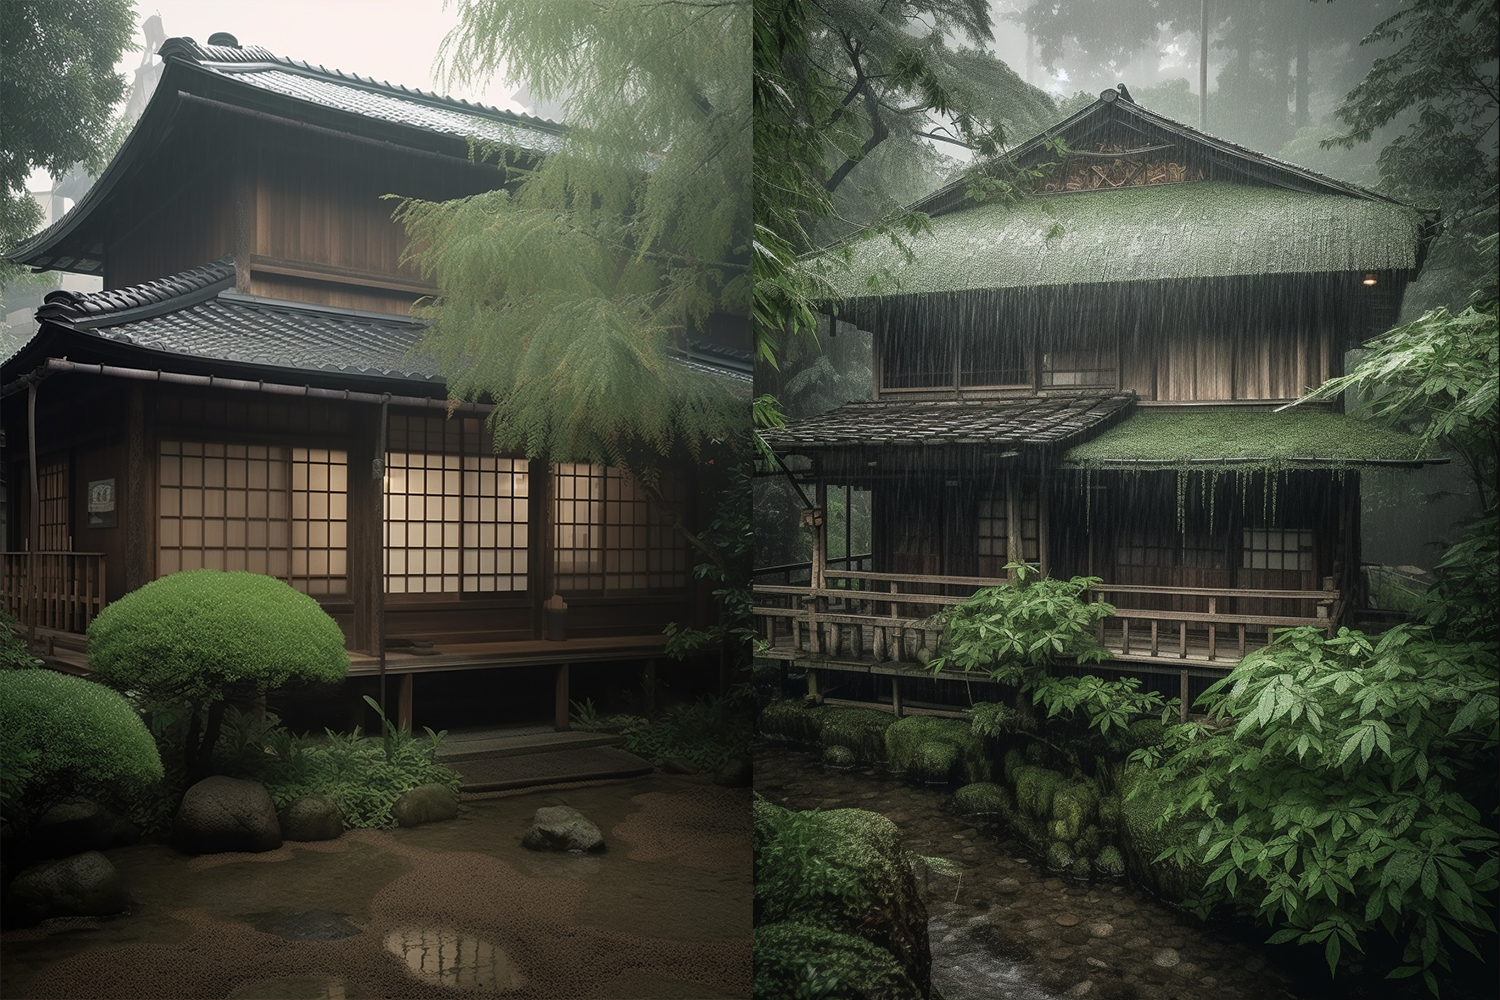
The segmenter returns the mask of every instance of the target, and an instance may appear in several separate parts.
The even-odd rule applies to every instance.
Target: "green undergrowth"
[[[887,757],[891,769],[930,783],[940,783],[955,780],[962,784],[990,781],[993,776],[993,767],[984,739],[975,734],[967,721],[926,716],[907,716],[892,723],[885,731]]]
[[[733,757],[749,755],[752,727],[751,723],[753,694],[748,685],[739,685],[723,697],[712,696],[671,706],[654,715],[624,713],[601,715],[591,701],[573,704],[570,723],[579,730],[617,733],[622,737],[625,750],[658,764],[670,758],[684,759],[700,771],[715,770]]]
[[[887,1000],[919,1000],[922,994],[890,953],[863,938],[801,923],[785,922],[755,927],[752,946],[755,956],[753,995],[760,1000],[803,1000],[812,996],[824,1000],[861,1000],[875,996]]]

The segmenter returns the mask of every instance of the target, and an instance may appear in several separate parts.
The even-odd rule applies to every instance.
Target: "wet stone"
[[[1059,925],[1065,927],[1071,927],[1076,925],[1081,921],[1077,915],[1069,913],[1065,913],[1055,917],[1055,922]]]
[[[1177,950],[1170,948],[1160,948],[1152,955],[1152,960],[1155,965],[1165,968],[1171,968],[1177,966],[1181,960]]]
[[[1089,931],[1092,937],[1099,938],[1103,938],[1111,936],[1114,932],[1114,928],[1111,924],[1104,922],[1098,922],[1089,925]]]
[[[1085,958],[1086,964],[1099,969],[1109,969],[1109,963],[1094,957],[1090,956]]]
[[[1125,948],[1134,950],[1148,947],[1151,943],[1149,938],[1138,936],[1127,940],[1124,944]]]
[[[1211,976],[1205,976],[1198,981],[1200,985],[1206,988],[1212,988],[1218,985],[1215,977]]]
[[[265,918],[255,924],[257,930],[291,940],[304,941],[334,941],[360,934],[361,930],[349,922],[343,915],[323,910],[313,910],[289,915],[277,915]]]
[[[1048,879],[1043,884],[1043,888],[1052,891],[1058,891],[1066,888],[1065,883],[1057,879]]]
[[[1090,980],[1084,980],[1071,988],[1067,991],[1067,995],[1071,997],[1085,997],[1091,995],[1093,991],[1093,982]]]
[[[1013,878],[1007,877],[999,880],[995,885],[994,889],[997,893],[1011,895],[1020,892],[1021,886],[1020,882]]]
[[[1053,949],[1047,953],[1047,958],[1052,961],[1059,962],[1064,962],[1069,960],[1073,957],[1074,951],[1072,948],[1064,947]]]

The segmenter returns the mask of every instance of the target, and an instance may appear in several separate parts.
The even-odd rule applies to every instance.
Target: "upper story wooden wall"
[[[400,260],[407,243],[404,231],[392,218],[398,202],[382,198],[389,194],[444,201],[498,186],[501,176],[454,158],[402,154],[364,142],[250,122],[237,122],[242,128],[220,127],[216,140],[198,145],[220,150],[207,160],[178,159],[170,167],[133,180],[127,201],[135,215],[128,230],[119,231],[108,248],[105,287],[122,287],[173,274],[232,253],[240,270],[239,290],[268,297],[404,315],[416,299],[434,288]]]

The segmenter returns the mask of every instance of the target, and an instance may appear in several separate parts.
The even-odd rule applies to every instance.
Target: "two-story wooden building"
[[[1341,372],[1346,351],[1391,325],[1435,231],[1435,215],[1208,136],[1153,113],[1112,91],[1014,152],[1019,165],[1043,171],[1031,194],[1015,205],[973,201],[960,181],[914,206],[931,216],[930,232],[909,240],[909,262],[886,239],[855,243],[837,318],[872,333],[875,397],[791,424],[766,436],[780,456],[801,456],[803,484],[871,492],[873,568],[859,572],[819,565],[827,545],[816,543],[812,585],[759,587],[762,624],[773,657],[845,672],[840,682],[901,706],[900,677],[937,634],[920,621],[1023,560],[1054,576],[1102,577],[1097,594],[1120,609],[1100,633],[1121,669],[1169,670],[1182,678],[1219,676],[1277,626],[1309,622],[1331,628],[1359,596],[1359,470],[1370,465],[1419,465],[1415,440],[1348,417],[1339,404],[1287,405]],[[907,594],[901,602],[852,597],[849,589]],[[861,278],[881,273],[887,290],[873,295]]]
[[[39,627],[60,657],[106,601],[168,573],[200,567],[268,573],[315,597],[345,629],[355,676],[387,669],[401,679],[402,716],[410,720],[413,674],[510,667],[556,672],[556,722],[566,725],[567,664],[648,660],[661,652],[666,622],[700,623],[711,604],[692,579],[690,554],[671,518],[693,527],[706,518],[697,468],[685,458],[662,478],[663,511],[616,468],[494,454],[482,403],[450,404],[435,361],[417,350],[424,331],[410,307],[435,289],[401,260],[406,239],[383,195],[451,199],[501,187],[509,173],[471,161],[473,139],[504,148],[504,166],[524,169],[557,148],[565,131],[554,123],[307,65],[218,34],[205,45],[180,37],[162,45],[163,78],[133,132],[93,188],[69,214],[7,255],[31,267],[102,275],[103,292],[54,292],[38,311],[39,332],[2,366],[5,498],[4,593],[10,613]],[[742,321],[683,345],[680,362],[748,397],[748,338]],[[567,601],[566,638],[549,634],[546,602],[555,594]]]

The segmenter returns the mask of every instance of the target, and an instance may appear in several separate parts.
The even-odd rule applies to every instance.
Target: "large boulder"
[[[1162,818],[1167,808],[1184,794],[1186,790],[1161,783],[1155,772],[1139,764],[1129,764],[1118,779],[1121,796],[1120,849],[1127,869],[1161,897],[1174,902],[1190,902],[1205,885],[1209,869],[1201,861],[1205,849],[1198,844],[1196,831],[1188,828],[1188,820],[1180,815],[1163,823]],[[1170,860],[1155,860],[1164,850],[1185,848],[1190,860],[1180,866]]]
[[[59,858],[90,851],[101,851],[135,842],[141,836],[135,826],[98,803],[85,798],[72,798],[51,806],[38,818],[31,830],[28,847],[34,858]]]
[[[824,749],[835,746],[847,747],[858,761],[864,763],[884,763],[887,757],[884,732],[896,721],[892,714],[880,710],[836,707],[825,709],[817,740]]]
[[[566,806],[540,807],[536,813],[531,827],[524,836],[522,842],[526,848],[534,850],[580,851],[599,851],[605,848],[604,838],[598,827],[577,810]]]
[[[118,913],[127,908],[129,900],[117,870],[105,856],[97,851],[89,851],[66,858],[46,861],[21,871],[13,881],[5,899],[7,917],[20,923],[32,923],[52,917],[85,916],[103,916]]]
[[[923,993],[890,953],[865,939],[803,924],[784,922],[756,927],[753,934],[754,968],[753,996],[760,1000],[799,1000],[807,995],[809,977],[830,988],[829,996],[868,998],[872,1000],[922,1000]]]
[[[392,815],[400,827],[410,827],[427,823],[454,819],[458,814],[458,799],[453,790],[445,785],[432,783],[417,786],[401,794],[392,807]]]
[[[337,839],[343,832],[343,816],[337,805],[325,796],[314,794],[307,794],[294,799],[278,812],[278,820],[284,840],[301,842]]]
[[[862,939],[887,952],[922,996],[930,985],[931,957],[927,934],[927,913],[919,895],[915,874],[905,854],[899,827],[881,814],[851,808],[795,814],[757,797],[754,804],[754,915],[757,926],[785,923],[807,925]]]
[[[173,846],[188,853],[199,854],[230,852],[264,852],[282,846],[282,835],[274,806],[266,789],[259,782],[214,775],[195,784],[185,793],[173,824],[171,839]]]

